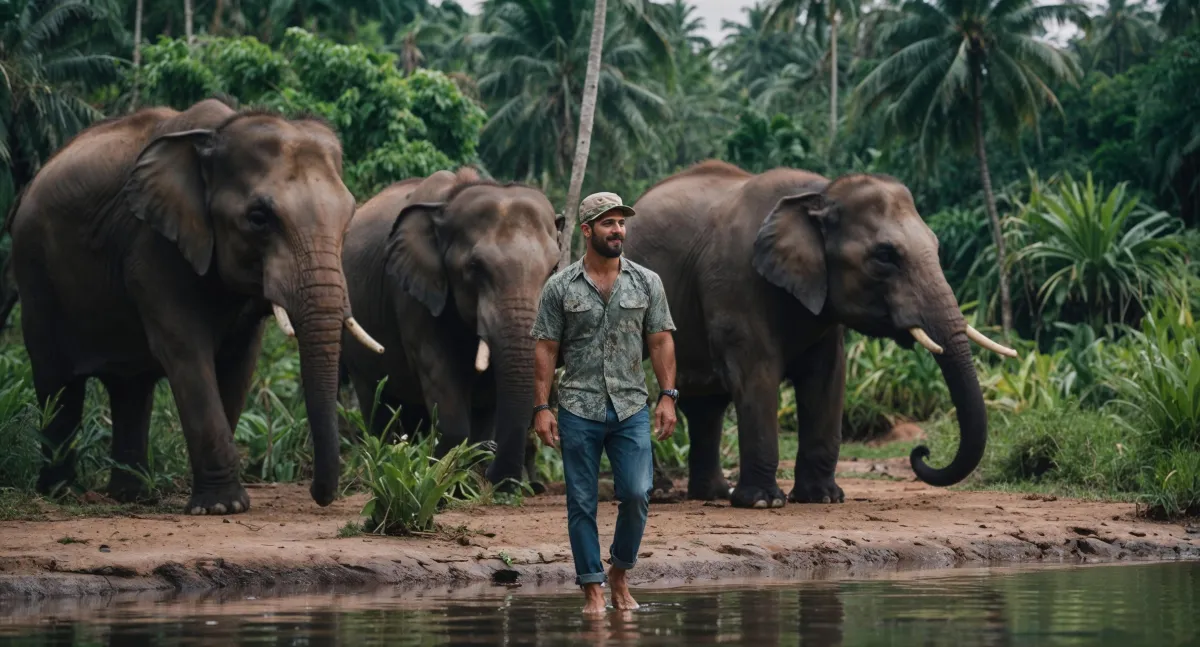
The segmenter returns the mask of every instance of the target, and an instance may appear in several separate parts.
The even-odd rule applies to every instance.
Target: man
[[[672,333],[675,329],[660,278],[653,272],[622,257],[626,218],[636,215],[616,194],[604,192],[587,196],[580,205],[580,227],[587,245],[584,257],[551,277],[544,287],[532,333],[536,339],[534,428],[543,442],[556,448],[561,440],[567,494],[568,530],[577,575],[576,583],[585,589],[585,613],[601,613],[606,609],[601,587],[606,581],[612,584],[612,603],[616,609],[635,609],[638,605],[629,592],[626,572],[635,565],[647,517],[652,471],[648,394],[641,362],[644,338],[661,388],[655,408],[655,427],[660,441],[672,435],[676,421],[675,361]],[[605,450],[613,469],[615,495],[620,503],[610,555],[612,567],[606,577],[602,566],[596,519],[600,454]],[[557,423],[548,406],[549,390],[561,344],[565,368],[559,387],[559,415]]]

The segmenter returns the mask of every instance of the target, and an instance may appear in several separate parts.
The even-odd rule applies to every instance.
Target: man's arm
[[[548,404],[550,391],[560,342],[540,338],[536,343],[535,350],[535,373],[534,377],[535,405]],[[558,435],[557,422],[549,409],[543,409],[537,412],[534,421],[534,429],[544,443],[552,447],[556,447],[558,443]]]
[[[559,348],[565,324],[562,314],[562,301],[558,283],[551,278],[543,288],[539,303],[539,307],[531,334],[537,341],[535,347],[534,406],[548,405],[549,395]],[[535,431],[545,444],[556,448],[558,440],[557,422],[549,409],[542,408],[535,413],[533,423]]]
[[[663,331],[647,335],[647,343],[652,366],[659,384],[662,389],[666,390],[675,388],[676,365],[673,338],[671,331]],[[659,398],[655,411],[655,422],[657,436],[660,441],[671,436],[677,421],[675,407],[675,399],[664,396]]]

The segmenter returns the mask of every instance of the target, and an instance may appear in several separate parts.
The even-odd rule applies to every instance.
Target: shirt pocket
[[[622,295],[619,301],[619,316],[618,329],[622,332],[638,334],[642,332],[644,320],[648,306],[648,296],[642,293],[635,293]]]
[[[579,340],[589,338],[595,335],[601,314],[600,308],[590,300],[574,295],[568,294],[564,300],[564,308],[566,323],[565,337],[569,340]]]

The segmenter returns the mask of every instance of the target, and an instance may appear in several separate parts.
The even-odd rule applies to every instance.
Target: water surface
[[[260,599],[251,595],[191,597],[157,595],[157,599],[66,601],[0,606],[0,644],[29,646],[136,645],[535,645],[606,642],[610,644],[847,645],[927,646],[954,645],[1113,645],[1200,645],[1200,562],[1087,566],[961,569],[886,574],[833,580],[708,582],[634,589],[644,608],[635,612],[611,611],[600,619],[586,619],[578,611],[582,602],[577,588],[485,587],[416,595],[392,590],[353,594],[337,593]]]

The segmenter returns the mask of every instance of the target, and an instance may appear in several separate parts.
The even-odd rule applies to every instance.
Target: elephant
[[[922,482],[945,487],[961,481],[980,463],[986,441],[987,417],[968,342],[972,340],[1004,355],[1017,355],[968,326],[939,265],[937,238],[920,217],[910,191],[896,178],[873,174],[848,174],[832,180],[800,169],[776,168],[757,175],[725,162],[706,160],[660,181],[637,200],[627,228],[626,255],[660,275],[676,322],[677,386],[691,435],[687,498],[707,500],[727,497],[735,507],[776,508],[786,503],[777,482],[779,386],[786,379],[794,384],[799,431],[794,486],[786,499],[795,502],[844,502],[844,493],[833,478],[840,448],[846,367],[844,341],[846,328],[912,348],[915,341],[933,351],[957,410],[961,442],[952,463],[940,469],[927,465],[928,447],[918,446],[911,453],[910,464]],[[731,487],[720,470],[719,451],[723,415],[732,400],[737,414],[740,470],[736,487]]]
[[[390,418],[385,407],[400,408],[399,424],[410,434],[435,411],[440,438],[434,453],[439,457],[463,441],[495,443],[495,455],[485,474],[489,481],[507,491],[522,478],[523,459],[531,482],[534,476],[528,431],[532,421],[534,339],[530,336],[543,284],[556,269],[563,219],[539,190],[517,183],[504,184],[480,179],[476,171],[466,166],[455,172],[443,170],[422,178],[411,178],[392,184],[360,207],[347,234],[343,260],[352,305],[366,329],[388,349],[380,355],[349,347],[342,358],[365,418],[372,411],[371,433],[379,435]],[[386,377],[377,411],[374,407],[378,383]]]
[[[217,99],[205,99],[182,111],[156,106],[91,125],[57,151],[22,194],[11,224],[13,269],[22,305],[21,320],[38,402],[44,405],[56,395],[58,409],[47,429],[46,459],[36,486],[44,493],[75,481],[75,456],[64,449],[80,422],[87,379],[98,378],[110,396],[112,420],[111,459],[139,471],[147,468],[147,449],[153,390],[165,376],[177,406],[191,468],[192,484],[186,514],[224,514],[248,511],[250,500],[239,478],[239,454],[232,437],[245,403],[261,344],[264,321],[273,314],[281,327],[297,337],[303,390],[314,448],[314,474],[309,494],[322,507],[336,498],[340,468],[336,400],[342,327],[354,329],[360,342],[383,351],[352,318],[341,268],[341,242],[355,210],[355,199],[342,181],[342,147],[336,132],[318,118],[287,118],[267,111],[237,111]],[[147,493],[136,475],[114,468],[106,488],[119,501],[145,500]]]

